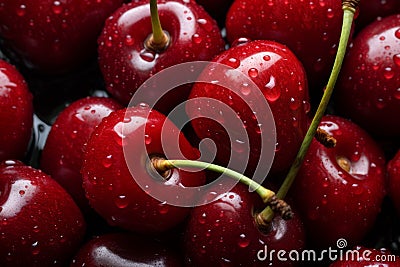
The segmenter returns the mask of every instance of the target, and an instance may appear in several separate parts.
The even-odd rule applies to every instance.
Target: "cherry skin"
[[[29,90],[26,82],[24,78],[16,68],[12,65],[3,60],[0,60],[0,103],[1,107],[0,112],[0,161],[8,159],[23,159],[28,149],[28,145],[31,138],[33,122],[33,108],[32,95]]]
[[[78,1],[68,0],[64,1],[42,0],[33,2],[24,0],[5,0],[0,7],[0,35],[4,40],[6,45],[16,53],[23,62],[26,67],[38,70],[42,72],[62,72],[76,68],[87,61],[90,57],[95,56],[97,38],[100,33],[105,20],[112,12],[122,4],[123,0],[114,0],[96,1],[98,0]]]
[[[127,266],[149,266],[176,267],[183,266],[182,260],[176,251],[169,245],[164,244],[148,237],[143,237],[128,233],[112,233],[94,237],[88,241],[79,251],[72,261],[70,267],[87,266],[85,267],[108,266],[120,267]]]
[[[233,266],[267,266],[273,263],[273,266],[294,266],[295,262],[283,261],[279,262],[275,257],[271,263],[269,260],[269,252],[273,250],[277,251],[282,249],[287,251],[294,250],[301,251],[304,247],[304,242],[305,238],[303,226],[301,222],[297,216],[287,221],[278,216],[273,219],[269,231],[265,233],[259,230],[252,213],[259,211],[265,207],[260,198],[257,194],[249,192],[247,187],[241,184],[237,184],[234,188],[227,192],[220,195],[217,200],[208,204],[200,206],[194,208],[192,212],[185,231],[184,238],[185,260],[187,266],[223,266],[226,264]]]
[[[292,192],[294,199],[294,203],[298,203],[298,210],[303,219],[307,233],[312,245],[321,248],[330,246],[335,247],[336,241],[340,238],[346,239],[349,245],[353,245],[361,241],[372,227],[380,210],[385,194],[385,161],[383,153],[380,148],[370,136],[362,128],[347,120],[336,116],[328,115],[322,118],[320,125],[321,128],[338,140],[335,148],[327,148],[314,139],[294,183]]]
[[[383,267],[381,266],[390,267],[400,267],[400,257],[392,254],[387,250],[383,248],[381,249],[375,249],[358,246],[352,251],[355,251],[355,255],[360,257],[353,257],[349,254],[349,258],[347,259],[338,260],[331,264],[330,267]]]
[[[107,91],[123,104],[128,104],[136,90],[151,76],[168,67],[184,62],[209,60],[224,49],[224,42],[216,23],[195,1],[171,0],[158,1],[158,12],[163,30],[170,34],[170,43],[164,51],[158,52],[145,48],[145,42],[148,36],[152,33],[150,11],[148,0],[141,0],[126,5],[120,8],[107,20],[99,41],[99,63],[106,85]],[[168,112],[187,97],[190,87],[180,87],[174,94],[165,99],[159,104],[158,109],[164,112]],[[150,95],[154,94],[153,90],[149,90]],[[143,99],[139,101],[148,102]]]
[[[276,41],[286,45],[292,50],[304,65],[310,85],[311,92],[320,92],[328,79],[333,64],[341,30],[342,18],[342,14],[341,1],[334,0],[316,1],[310,1],[298,0],[290,1],[270,0],[266,1],[260,0],[235,0],[231,6],[227,14],[226,25],[227,37],[230,43],[234,42],[238,38],[245,37],[254,40],[263,39]]]
[[[400,2],[396,0],[387,0],[383,1],[379,0],[369,0],[367,1],[360,1],[359,8],[359,14],[355,22],[357,31],[361,30],[376,19],[380,19],[387,16],[399,13],[400,11]]]
[[[394,157],[389,161],[387,166],[388,180],[388,192],[391,199],[392,200],[397,211],[397,214],[400,215],[400,198],[398,193],[400,189],[400,150],[398,150],[398,151]]]
[[[246,43],[232,47],[214,58],[212,62],[226,65],[242,73],[255,83],[267,101],[274,117],[276,128],[277,141],[274,161],[272,167],[271,172],[275,173],[285,171],[291,165],[303,139],[308,126],[308,119],[309,103],[307,83],[304,70],[301,64],[291,51],[285,46],[275,42],[259,40]],[[223,165],[227,163],[233,150],[234,158],[240,155],[240,150],[230,146],[230,138],[218,121],[209,119],[212,112],[218,113],[221,108],[218,103],[214,104],[205,103],[199,98],[215,99],[229,106],[239,116],[246,128],[251,153],[248,160],[247,173],[251,173],[256,167],[259,160],[261,148],[260,128],[259,121],[254,118],[256,108],[256,104],[249,108],[249,104],[254,94],[247,81],[240,85],[236,80],[236,75],[229,75],[230,70],[224,70],[210,71],[206,69],[198,79],[206,80],[210,76],[223,80],[235,87],[227,88],[212,82],[208,83],[197,83],[193,86],[186,109],[194,129],[200,139],[211,138],[217,146],[216,160]],[[238,87],[240,92],[235,91]]]
[[[74,199],[80,208],[87,211],[89,207],[82,185],[82,177],[81,172],[83,152],[84,145],[88,140],[95,127],[100,123],[103,118],[108,116],[112,111],[123,108],[116,101],[110,98],[98,97],[87,97],[73,102],[60,113],[56,119],[50,131],[40,158],[40,168],[54,179],[67,190],[67,191]]]
[[[0,261],[3,266],[39,266],[64,265],[70,261],[83,239],[85,232],[85,222],[79,209],[65,190],[49,176],[40,171],[16,161],[7,160],[0,164],[0,221],[1,225],[0,252]]]
[[[400,88],[399,90],[400,76],[396,74],[400,72],[400,15],[394,15],[374,22],[360,32],[353,41],[346,56],[336,88],[337,88],[335,95],[336,110],[343,116],[348,117],[375,136],[384,137],[395,137],[400,135],[400,121],[392,119],[395,114],[400,114]]]
[[[197,159],[199,153],[190,144],[174,124],[162,114],[150,108],[144,104],[113,112],[100,123],[93,132],[86,146],[82,171],[83,177],[83,185],[90,204],[111,225],[121,227],[128,230],[144,233],[158,233],[169,230],[183,221],[188,214],[189,208],[174,206],[154,198],[150,193],[157,190],[157,185],[161,184],[163,193],[171,187],[184,187],[199,186],[204,184],[205,178],[202,172],[192,172],[174,169],[170,173],[166,178],[160,181],[149,167],[148,158],[153,155],[164,156],[164,147],[173,148],[168,155],[175,159],[182,159],[183,156],[189,159]],[[182,198],[187,196],[178,196]]]

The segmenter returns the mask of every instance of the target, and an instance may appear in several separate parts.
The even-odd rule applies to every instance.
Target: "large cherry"
[[[156,49],[145,44],[152,32],[152,25],[148,0],[140,0],[128,4],[120,8],[107,20],[99,41],[99,62],[105,81],[107,90],[118,100],[124,104],[128,104],[136,90],[151,76],[168,67],[184,62],[209,60],[224,49],[224,43],[216,22],[193,0],[189,1],[179,0],[163,0],[158,2],[158,9],[159,17],[163,30],[168,33],[167,41],[162,48]],[[167,113],[179,103],[186,99],[189,92],[188,87],[179,87],[176,93],[164,99],[158,108]],[[147,94],[152,95],[157,94],[150,87]],[[145,98],[139,101],[147,102]]]
[[[100,123],[93,132],[86,146],[82,171],[83,175],[83,185],[90,203],[95,210],[112,225],[118,226],[133,231],[155,233],[162,232],[172,228],[183,221],[191,209],[171,205],[167,198],[191,200],[194,196],[189,194],[179,195],[172,193],[176,189],[182,189],[186,187],[203,185],[205,181],[204,175],[200,172],[192,172],[175,169],[163,174],[163,179],[151,166],[149,159],[154,156],[161,157],[166,155],[167,148],[169,157],[176,159],[197,159],[199,153],[190,144],[179,130],[170,120],[160,113],[151,109],[145,104],[141,104],[135,107],[131,107],[113,112]],[[160,194],[167,195],[163,198]]]
[[[85,231],[85,222],[79,209],[65,190],[49,176],[20,162],[8,160],[0,163],[0,261],[2,266],[49,266],[53,265],[66,266],[82,242]]]
[[[83,210],[88,210],[88,203],[82,187],[82,178],[81,173],[83,150],[84,145],[88,140],[95,127],[100,123],[103,118],[107,116],[113,111],[122,108],[116,101],[110,98],[98,97],[87,97],[76,101],[72,103],[59,114],[48,135],[40,160],[40,168],[54,179],[65,188]]]
[[[400,215],[400,197],[398,192],[400,192],[400,149],[399,149],[395,156],[390,160],[387,166],[388,180],[388,190],[389,195],[392,200],[397,211],[397,214]]]
[[[60,72],[72,69],[78,67],[83,63],[96,54],[96,40],[102,29],[105,19],[117,8],[122,4],[123,0],[91,0],[83,1],[65,0],[61,1],[47,0],[32,1],[20,0],[3,0],[0,6],[0,36],[4,38],[5,44],[15,52],[27,67],[39,70],[45,72]]]
[[[321,120],[320,127],[338,140],[335,148],[328,148],[314,140],[312,142],[303,164],[292,188],[294,199],[306,227],[308,237],[314,246],[321,248],[329,246],[336,247],[336,241],[340,238],[346,239],[349,245],[354,245],[361,241],[373,226],[377,216],[381,209],[381,205],[385,194],[385,158],[380,148],[370,136],[356,124],[337,116],[327,115]]]
[[[275,119],[276,131],[275,157],[271,168],[274,173],[285,171],[291,165],[307,129],[309,105],[308,90],[304,69],[293,53],[285,46],[275,42],[259,40],[245,43],[231,48],[214,58],[212,64],[224,64],[228,68],[214,67],[206,68],[198,79],[209,83],[194,83],[186,108],[188,114],[191,119],[194,130],[201,139],[208,138],[212,139],[217,147],[216,160],[225,165],[232,155],[233,160],[238,159],[243,152],[245,146],[249,146],[251,152],[248,159],[242,159],[248,161],[247,173],[252,173],[256,169],[263,147],[261,134],[265,129],[266,125],[259,120],[257,116],[270,120]],[[235,136],[240,128],[226,132],[226,127],[230,127],[231,121],[226,114],[223,106],[229,107],[242,122],[248,141],[240,135]],[[259,109],[263,102],[256,98],[262,98],[269,106],[275,118],[269,118],[267,113],[261,114]],[[241,79],[240,74],[244,75],[248,80]],[[230,138],[233,142],[232,146]]]
[[[338,112],[344,116],[349,118],[374,135],[382,137],[395,137],[400,135],[400,120],[393,119],[394,114],[400,114],[400,91],[399,87],[400,79],[400,40],[400,15],[394,15],[374,22],[364,29],[357,35],[349,49],[344,62],[340,78],[337,84],[337,90],[335,94],[336,108]]]
[[[71,267],[85,266],[86,267],[109,266],[117,267],[132,266],[149,266],[176,267],[183,266],[183,258],[178,254],[178,250],[174,250],[173,246],[170,244],[167,245],[154,239],[129,233],[112,233],[94,237],[88,241],[79,251],[72,261]]]
[[[305,245],[305,238],[303,226],[297,215],[288,221],[283,220],[280,216],[276,216],[271,223],[270,228],[266,232],[259,229],[254,218],[254,213],[260,211],[264,208],[261,199],[257,194],[249,192],[247,187],[241,184],[238,184],[229,191],[218,196],[216,201],[210,203],[202,206],[195,207],[192,212],[186,228],[184,239],[185,259],[187,266],[268,266],[272,264],[275,266],[295,266],[297,262],[284,261],[280,261],[276,258],[276,254],[270,255],[272,250],[277,251],[282,250],[289,251],[294,250],[301,251]],[[210,194],[213,193],[211,189]]]
[[[304,65],[310,85],[311,92],[321,92],[322,86],[324,86],[329,76],[330,71],[333,64],[341,30],[342,14],[341,1],[335,0],[314,1],[312,0],[294,0],[290,1],[272,0],[235,0],[231,6],[227,15],[226,23],[227,37],[230,43],[234,42],[238,38],[245,37],[254,40],[260,39],[273,40],[286,45],[292,50]]]
[[[32,95],[29,90],[26,82],[24,78],[16,68],[12,65],[3,60],[0,60],[0,136],[0,161],[8,159],[23,159],[28,149],[28,145],[31,138],[33,122],[33,108]]]

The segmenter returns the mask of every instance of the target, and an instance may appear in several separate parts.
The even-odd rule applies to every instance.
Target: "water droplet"
[[[332,19],[334,16],[335,15],[332,9],[330,8],[328,8],[327,11],[327,17],[328,19]]]
[[[125,44],[128,46],[130,46],[134,44],[134,38],[130,35],[126,35],[125,38]]]
[[[26,13],[26,6],[22,4],[17,8],[16,13],[17,15],[21,17],[25,15]]]
[[[309,113],[311,108],[310,102],[305,100],[303,100],[303,109],[305,113]]]
[[[378,98],[377,100],[376,98],[375,105],[378,109],[383,109],[385,106],[386,105],[384,99],[380,98]]]
[[[361,186],[357,184],[352,184],[353,191],[355,195],[359,195],[363,194],[364,190],[365,189]]]
[[[201,27],[207,31],[207,32],[211,32],[213,28],[212,22],[211,24],[208,20],[204,19],[198,19],[197,21]]]
[[[107,157],[103,159],[102,163],[105,168],[107,168],[111,167],[112,163],[113,163],[112,160],[112,155],[107,155],[109,156],[105,156]]]
[[[271,60],[271,56],[269,55],[264,55],[263,58],[264,61],[270,61]]]
[[[299,103],[301,102],[293,98],[290,99],[289,108],[294,111],[298,109],[299,108],[301,104]]]
[[[148,135],[146,133],[145,138],[145,144],[147,145],[151,144],[152,140],[152,138]]]
[[[234,41],[233,42],[231,46],[232,47],[234,47],[242,45],[247,43],[251,40],[250,39],[243,37],[241,38],[239,38]]]
[[[235,58],[229,58],[228,62],[227,66],[228,65],[233,68],[238,68],[240,65],[240,60],[239,60]]]
[[[386,39],[385,36],[381,36],[380,35],[379,40],[384,41]]]
[[[395,31],[395,35],[399,40],[400,38],[400,28]]]
[[[251,89],[248,83],[243,83],[241,86],[240,91],[242,94],[246,96],[250,94],[251,93]]]
[[[145,61],[150,62],[154,61],[155,57],[155,53],[153,51],[145,49],[144,49],[142,50],[141,50],[139,54],[141,58]]]
[[[400,54],[397,54],[393,56],[393,60],[396,65],[400,67]]]
[[[241,234],[239,238],[238,245],[241,248],[245,248],[249,246],[250,242],[251,241],[247,238],[245,234]]]
[[[158,210],[160,214],[167,214],[169,210],[169,206],[164,202],[162,203],[160,203],[159,206]]]
[[[52,9],[54,14],[58,14],[57,15],[62,13],[63,9],[61,5],[61,2],[59,1],[54,1],[53,4]]]
[[[199,34],[195,33],[194,35],[193,33],[192,39],[193,43],[198,44],[200,44],[202,41],[202,39]]]
[[[22,196],[26,193],[25,192],[24,190],[20,190],[19,193],[20,196]]]
[[[258,70],[255,68],[250,68],[248,71],[248,75],[252,78],[256,78],[258,75]]]
[[[265,90],[263,90],[264,95],[267,100],[273,102],[280,98],[281,92],[280,88],[275,86],[276,85],[274,76],[270,76],[270,79],[268,83],[264,86]]]
[[[393,78],[395,73],[392,69],[391,67],[386,67],[384,70],[384,77],[387,79],[391,79]]]
[[[205,224],[207,215],[205,214],[207,213],[203,213],[199,218],[198,220],[200,224]]]
[[[41,231],[40,230],[38,225],[35,225],[33,228],[33,232],[37,233]]]
[[[40,252],[39,244],[37,240],[36,243],[35,241],[32,245],[32,252],[31,250],[32,255],[38,255]]]
[[[114,199],[114,201],[115,205],[119,208],[122,209],[127,207],[129,203],[129,202],[126,196],[124,195],[120,195],[118,196]]]

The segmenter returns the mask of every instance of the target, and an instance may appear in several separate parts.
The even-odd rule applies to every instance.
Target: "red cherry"
[[[342,16],[343,12],[341,6],[341,1],[333,0],[316,1],[308,0],[293,0],[289,1],[273,0],[235,0],[229,10],[227,16],[226,25],[227,37],[230,43],[234,42],[238,38],[245,37],[255,40],[260,39],[273,40],[286,45],[293,51],[303,64],[305,68],[310,86],[311,92],[319,92],[327,81],[333,64],[341,30]]]
[[[361,241],[372,227],[380,211],[385,193],[385,161],[383,153],[380,148],[366,132],[353,123],[340,117],[328,115],[322,118],[320,127],[338,140],[335,148],[328,148],[313,140],[304,162],[292,187],[294,198],[307,230],[307,235],[314,246],[319,247],[335,246],[336,242],[339,238],[345,238],[349,244],[353,245]]]
[[[285,261],[279,261],[273,257],[273,262],[269,261],[269,252],[272,250],[278,251],[283,250],[289,251],[294,250],[301,251],[304,247],[304,241],[305,237],[302,223],[297,216],[287,221],[278,216],[274,218],[271,224],[271,229],[265,233],[260,230],[255,223],[254,212],[261,211],[264,207],[260,197],[254,193],[249,193],[248,188],[242,184],[238,184],[231,190],[218,196],[216,201],[210,203],[202,206],[195,207],[192,212],[186,228],[184,238],[185,260],[188,266],[223,266],[227,265],[236,266],[267,266],[272,263],[275,266],[294,266],[295,262]],[[211,189],[210,194],[213,193]]]
[[[336,261],[329,266],[332,267],[383,267],[381,266],[390,267],[400,267],[400,257],[390,253],[391,252],[383,248],[379,249],[375,249],[358,246],[352,250],[352,254],[348,253],[344,253],[343,259]]]
[[[142,237],[128,233],[112,233],[94,237],[83,246],[74,258],[70,266],[73,267],[83,266],[87,267],[108,266],[118,267],[129,266],[151,266],[176,267],[183,266],[182,261],[177,252],[169,245],[164,244],[148,237]]]
[[[85,231],[85,222],[79,209],[64,189],[49,176],[20,162],[8,160],[0,164],[0,261],[3,266],[37,266],[64,265],[68,263],[83,239]]]
[[[83,149],[84,145],[88,140],[95,127],[100,123],[103,118],[107,116],[113,111],[122,108],[116,101],[109,98],[97,97],[88,97],[74,102],[63,110],[58,116],[50,131],[41,155],[40,164],[40,168],[63,186],[74,199],[78,205],[86,211],[88,210],[88,203],[82,185],[82,177],[80,172],[82,165]]]
[[[400,150],[398,150],[398,151],[394,157],[394,158],[390,160],[387,166],[388,180],[388,190],[389,195],[392,200],[397,211],[398,215],[400,215],[400,198],[399,194],[400,190]]]
[[[398,74],[400,70],[400,15],[394,15],[374,22],[360,32],[353,41],[344,62],[340,78],[337,83],[335,97],[337,111],[349,118],[371,133],[378,136],[395,137],[400,135],[400,120],[392,120],[393,116],[400,113],[400,88],[399,90],[400,77]]]
[[[32,96],[23,77],[16,68],[5,61],[0,60],[0,135],[0,161],[8,159],[22,159],[28,149],[28,144],[31,138],[33,122],[33,109]]]
[[[19,0],[5,0],[0,7],[0,34],[4,39],[7,46],[17,53],[27,67],[50,73],[71,70],[86,62],[90,57],[95,55],[96,49],[96,40],[100,32],[106,18],[117,8],[122,4],[123,0],[104,0],[100,1],[96,0],[79,1],[67,0],[60,1],[48,0],[33,1]]]
[[[130,3],[120,8],[107,20],[99,41],[99,62],[105,81],[107,90],[118,100],[124,104],[128,104],[136,90],[151,76],[168,67],[184,62],[209,60],[224,49],[224,42],[215,21],[194,1],[172,0],[163,0],[158,2],[158,12],[163,29],[170,34],[170,43],[164,51],[158,52],[145,48],[145,41],[152,32],[150,12],[148,0],[142,0]],[[189,87],[180,87],[177,91],[163,100],[158,108],[164,112],[168,112],[187,97],[189,93]],[[155,93],[152,88],[148,93],[150,98]],[[144,98],[139,101],[147,102]]]
[[[232,69],[214,68],[206,69],[199,78],[199,80],[215,80],[208,83],[197,83],[193,86],[186,109],[196,134],[202,139],[207,138],[213,139],[217,147],[217,153],[216,158],[222,165],[226,165],[228,160],[237,160],[242,154],[242,147],[249,145],[240,137],[228,136],[229,134],[223,126],[230,127],[223,105],[215,101],[211,103],[208,99],[217,100],[225,104],[240,118],[247,134],[251,151],[248,161],[247,173],[253,173],[258,163],[262,147],[261,130],[263,126],[255,116],[262,116],[271,122],[267,114],[257,114],[261,102],[254,98],[261,91],[260,97],[264,97],[268,103],[275,120],[276,130],[276,141],[275,156],[271,171],[275,173],[286,170],[292,162],[299,148],[307,129],[309,103],[307,83],[302,65],[290,50],[278,43],[260,40],[250,42],[231,48],[214,58],[212,62],[226,65]],[[241,81],[237,74],[233,75],[233,70],[244,74],[248,81]],[[250,86],[251,81],[255,83],[257,87]],[[231,148],[231,137],[234,143]],[[238,129],[233,129],[234,135]],[[224,85],[230,85],[229,89]],[[213,120],[208,118],[218,118]]]
[[[170,201],[158,200],[152,197],[160,193],[170,193],[169,189],[180,188],[203,185],[205,181],[204,175],[200,172],[189,172],[176,169],[172,170],[166,178],[159,180],[160,176],[155,174],[149,167],[148,156],[164,156],[168,148],[168,156],[177,159],[187,158],[194,159],[198,158],[198,153],[183,136],[175,125],[161,113],[151,109],[146,105],[141,105],[113,112],[100,123],[93,132],[87,144],[84,155],[84,160],[82,172],[84,189],[91,205],[97,212],[111,224],[133,231],[156,233],[170,229],[183,221],[191,209],[169,205]],[[194,196],[172,195],[166,197],[182,199],[186,197],[190,198]]]

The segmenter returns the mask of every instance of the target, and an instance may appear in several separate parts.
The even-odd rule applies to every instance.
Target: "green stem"
[[[264,203],[268,203],[275,195],[274,192],[262,186],[256,182],[242,174],[233,170],[214,164],[200,161],[192,160],[177,160],[157,159],[153,159],[152,162],[155,169],[159,171],[164,171],[176,168],[182,169],[183,168],[204,169],[225,175],[238,181],[248,186],[251,190],[256,192],[262,199]]]
[[[277,193],[277,198],[282,199],[286,196],[288,191],[293,183],[296,176],[301,166],[305,156],[309,148],[316,131],[326,110],[342,65],[351,31],[351,28],[354,16],[356,6],[351,7],[347,4],[343,4],[343,8],[344,12],[343,16],[342,29],[338,48],[333,68],[323,95],[315,115],[307,132],[296,157],[283,183]],[[274,215],[271,208],[267,206],[260,214],[264,220],[271,220]]]
[[[150,0],[150,11],[152,27],[152,32],[145,42],[145,46],[149,49],[159,52],[165,49],[169,44],[170,37],[169,36],[162,28],[159,17],[157,4],[157,0]]]

